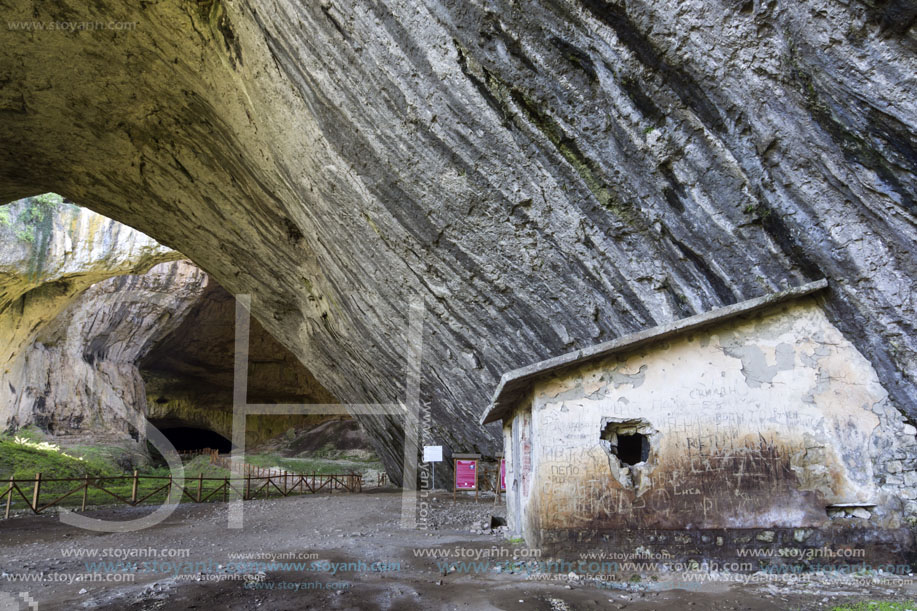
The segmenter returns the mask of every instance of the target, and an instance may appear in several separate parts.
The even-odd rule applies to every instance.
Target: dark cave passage
[[[208,448],[217,450],[221,453],[229,453],[232,448],[231,441],[218,433],[208,429],[183,426],[172,426],[168,427],[157,427],[173,445],[178,452],[186,452]]]

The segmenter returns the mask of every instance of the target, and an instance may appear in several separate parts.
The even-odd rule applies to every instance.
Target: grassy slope
[[[0,492],[5,491],[10,477],[21,481],[16,483],[22,494],[13,493],[11,511],[28,510],[27,499],[31,500],[36,472],[42,474],[40,506],[80,486],[80,482],[53,481],[58,479],[75,478],[84,481],[86,477],[102,486],[107,492],[91,486],[87,494],[87,506],[118,503],[113,494],[125,498],[131,497],[133,483],[131,473],[117,466],[127,451],[114,446],[78,446],[64,450],[51,447],[38,448],[18,443],[10,436],[0,436]],[[305,458],[284,458],[272,453],[247,455],[246,462],[259,467],[275,467],[296,473],[341,474],[381,469],[381,464],[376,460],[369,460],[356,456]],[[226,469],[210,463],[208,457],[198,456],[184,465],[185,488],[193,496],[197,496],[199,486],[204,497],[218,489],[230,472]],[[167,483],[170,473],[167,466],[141,468],[138,472],[147,479],[139,479],[137,497],[141,498],[153,492],[146,503],[160,503],[165,501],[165,490],[155,491]],[[79,507],[82,503],[82,489],[62,500],[64,507]],[[39,432],[21,431],[18,435],[37,443],[43,439]],[[210,500],[223,500],[223,492],[218,492]],[[5,508],[6,498],[0,500],[0,512]],[[253,490],[264,482],[252,481]],[[185,495],[181,495],[182,503],[191,500]],[[198,481],[199,476],[215,479]],[[177,500],[178,494],[173,494],[172,500]]]

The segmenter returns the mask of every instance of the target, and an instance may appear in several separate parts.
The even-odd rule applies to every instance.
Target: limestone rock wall
[[[19,201],[7,207],[0,224],[0,296],[0,321],[4,326],[5,367],[0,372],[0,429],[14,429],[32,424],[51,434],[120,442],[144,440],[143,415],[161,424],[204,427],[231,438],[234,299],[202,270],[187,261],[169,261],[181,256],[139,232],[73,204],[52,204],[48,195],[43,199]],[[250,402],[332,403],[336,400],[316,382],[308,370],[255,322],[251,329]],[[321,417],[251,417],[248,438],[254,444],[294,428],[316,424]]]
[[[18,353],[0,376],[0,421],[9,429],[32,424],[55,435],[77,435],[121,441],[145,439],[146,392],[136,361],[158,340],[178,324],[189,307],[194,304],[207,284],[207,275],[186,261],[158,264],[145,274],[114,277],[91,286],[38,332],[32,343]]]
[[[144,386],[134,362],[156,336],[181,320],[182,313],[206,284],[206,275],[194,266],[176,261],[182,256],[136,230],[85,209],[46,196],[22,200],[0,208],[0,358],[0,427],[6,430],[32,425],[59,435],[81,434],[120,441],[143,436],[139,419],[145,412]]]
[[[0,362],[9,362],[29,344],[43,327],[58,316],[75,298],[92,285],[114,276],[144,273],[158,263],[183,259],[182,255],[160,244],[143,233],[84,208],[68,203],[45,202],[39,198],[28,198],[0,207],[0,335]]]
[[[871,362],[896,406],[917,418],[917,335],[913,328],[917,183],[915,10],[908,2],[742,1],[475,0],[271,2],[264,0],[213,0],[195,3],[40,3],[12,0],[4,11],[10,23],[108,23],[79,31],[9,27],[0,32],[0,200],[53,189],[133,225],[191,257],[232,293],[252,293],[256,318],[313,371],[323,386],[344,402],[390,402],[404,397],[404,330],[409,300],[420,296],[427,304],[422,394],[435,422],[426,439],[462,451],[498,451],[497,430],[474,425],[501,372],[551,355],[823,276],[831,282],[827,315]],[[397,418],[362,418],[393,476],[401,463],[401,423]]]

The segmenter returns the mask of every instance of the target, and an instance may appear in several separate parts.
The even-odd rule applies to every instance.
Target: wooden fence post
[[[87,501],[88,493],[90,478],[88,474],[85,477],[81,507],[81,511],[85,512]]]
[[[170,501],[172,488],[173,478],[172,474],[170,473],[167,486],[167,493],[165,501],[165,504],[169,504]]]
[[[35,513],[38,513],[38,505],[40,493],[41,473],[36,473],[35,482],[33,491],[33,495],[32,508]]]
[[[12,493],[14,485],[14,479],[11,474],[10,478],[8,490],[7,495],[7,499],[5,511],[5,519],[9,518],[10,509],[11,505]]]
[[[136,505],[137,500],[138,484],[138,471],[134,469],[133,474],[132,484],[131,503],[132,505]]]
[[[251,478],[251,474],[249,473],[246,477],[246,484],[245,493],[243,497],[243,500],[250,498]]]
[[[202,495],[203,474],[202,471],[199,475],[198,487],[197,502],[201,503]]]

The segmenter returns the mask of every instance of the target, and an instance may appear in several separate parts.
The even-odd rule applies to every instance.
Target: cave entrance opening
[[[232,442],[222,435],[209,429],[187,426],[157,426],[154,420],[153,423],[173,445],[178,452],[188,452],[207,449],[217,450],[221,453],[229,453],[232,449]]]
[[[208,449],[231,452],[231,424],[235,377],[235,296],[184,255],[131,228],[86,209],[57,194],[48,193],[0,206],[0,250],[16,272],[0,289],[0,327],[17,330],[6,344],[8,367],[0,375],[0,405],[17,404],[16,419],[0,412],[0,430],[33,425],[46,434],[93,444],[98,437],[113,439],[156,460],[159,452],[146,443],[145,427],[137,427],[142,417],[152,422],[180,452]],[[306,365],[253,318],[248,329],[248,381],[245,401],[250,404],[337,404],[339,400],[320,384]],[[244,442],[249,449],[264,444],[279,455],[321,449],[330,444],[334,452],[369,452],[370,442],[355,433],[356,440],[344,443],[336,433],[311,432],[328,418],[319,414],[260,414],[249,418]]]

